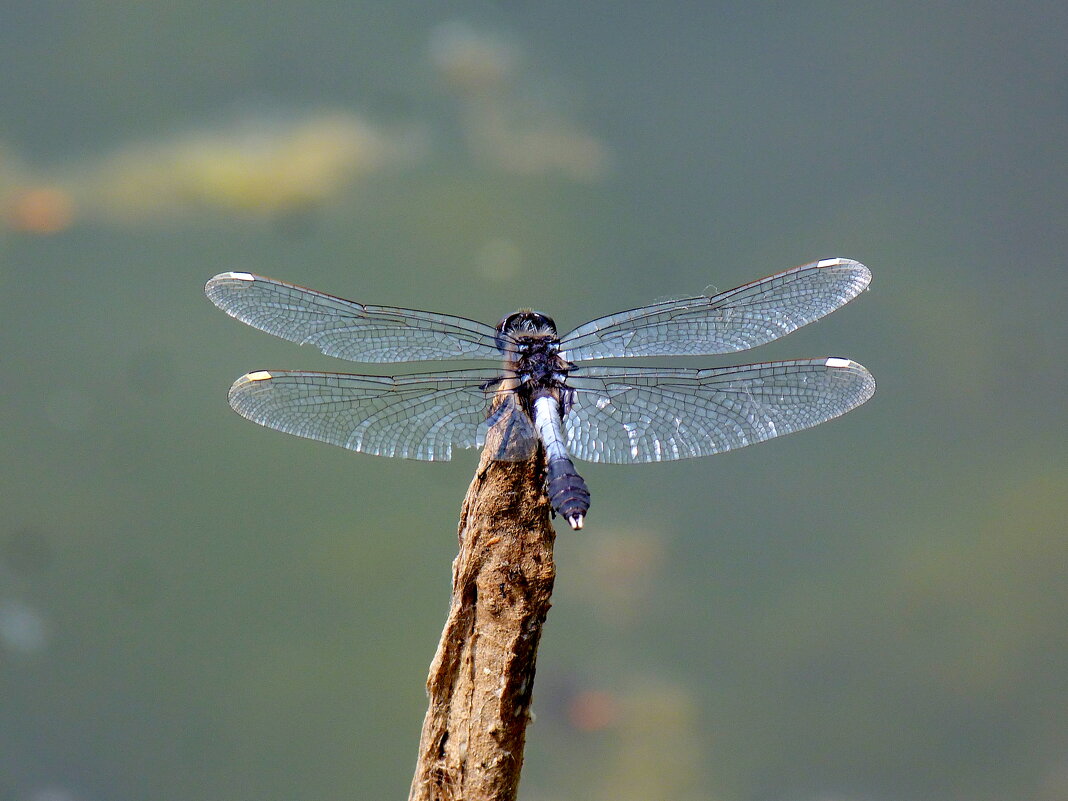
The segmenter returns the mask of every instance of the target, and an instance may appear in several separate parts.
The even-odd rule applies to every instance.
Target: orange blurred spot
[[[73,220],[74,206],[70,195],[60,187],[40,186],[16,192],[9,202],[8,223],[12,229],[35,234],[52,234],[63,230],[70,226]]]
[[[615,723],[619,716],[619,705],[615,697],[608,692],[591,690],[577,693],[568,705],[567,716],[571,724],[580,731],[595,731],[604,729]]]

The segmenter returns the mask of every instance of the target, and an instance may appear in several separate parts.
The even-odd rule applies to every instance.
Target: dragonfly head
[[[507,316],[500,321],[497,326],[496,344],[499,350],[505,353],[507,340],[515,341],[522,339],[558,339],[558,333],[554,321],[545,314],[530,309],[522,309],[512,314]]]

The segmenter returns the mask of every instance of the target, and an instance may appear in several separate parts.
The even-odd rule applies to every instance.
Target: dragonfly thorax
[[[506,358],[506,370],[520,380],[519,395],[527,400],[553,390],[566,379],[568,370],[573,366],[559,356],[559,338],[554,321],[546,315],[532,310],[521,310],[501,320],[497,327],[497,345]]]

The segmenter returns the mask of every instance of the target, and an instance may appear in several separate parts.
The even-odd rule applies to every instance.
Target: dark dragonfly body
[[[496,460],[525,460],[543,445],[547,463],[546,490],[553,509],[578,530],[589,508],[590,493],[571,457],[593,462],[634,463],[675,460],[723,452],[817,425],[861,405],[875,392],[875,380],[863,366],[846,358],[828,357],[707,369],[592,366],[582,362],[606,358],[714,355],[747,349],[780,337],[839,308],[866,288],[872,275],[864,265],[848,259],[829,259],[797,267],[719,294],[669,300],[595,319],[560,337],[550,317],[528,310],[513,313],[494,327],[460,317],[401,308],[365,305],[250,273],[225,272],[208,281],[205,292],[218,307],[247,324],[294,342],[313,344],[328,355],[360,362],[402,362],[432,360],[492,360],[500,366],[389,376],[262,370],[241,376],[230,389],[229,402],[238,413],[264,426],[367,453],[425,460],[449,460],[455,447],[491,446]]]
[[[587,486],[575,468],[567,450],[562,420],[574,402],[574,392],[566,383],[568,372],[576,366],[559,355],[560,341],[554,321],[546,315],[533,311],[520,311],[503,319],[497,326],[497,344],[505,358],[504,370],[507,377],[498,382],[498,387],[510,386],[515,398],[514,407],[509,403],[498,405],[498,411],[517,407],[522,415],[513,417],[517,421],[531,420],[545,449],[547,468],[547,494],[553,509],[575,529],[580,529],[589,507],[590,494]],[[511,429],[503,439],[513,443],[518,439]],[[529,432],[524,432],[518,437],[529,441]],[[490,427],[499,421],[491,413]]]

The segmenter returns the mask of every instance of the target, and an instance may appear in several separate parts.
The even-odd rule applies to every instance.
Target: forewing
[[[875,391],[874,377],[861,365],[848,359],[823,358],[696,370],[682,369],[587,367],[577,369],[566,381],[575,391],[573,404],[564,421],[570,453],[581,460],[610,463],[635,463],[676,460],[725,452],[814,426],[845,413],[867,401]]]
[[[720,354],[748,349],[772,341],[828,314],[854,298],[868,286],[872,276],[867,267],[853,260],[835,258],[803,265],[716,295],[671,300],[599,318],[576,328],[561,339],[562,356],[570,361],[637,356],[691,356]]]
[[[500,355],[495,343],[495,329],[485,324],[454,316],[394,307],[365,305],[277,280],[242,272],[226,272],[207,281],[205,292],[209,299],[228,314],[256,328],[300,344],[312,344],[328,355],[359,362],[404,362],[430,360],[485,358],[497,360]]]
[[[241,415],[257,423],[284,432],[337,445],[363,453],[431,461],[451,460],[453,448],[472,448],[484,442],[487,412],[499,372],[487,369],[416,374],[392,377],[310,372],[262,371],[241,376],[230,388],[229,404]]]

